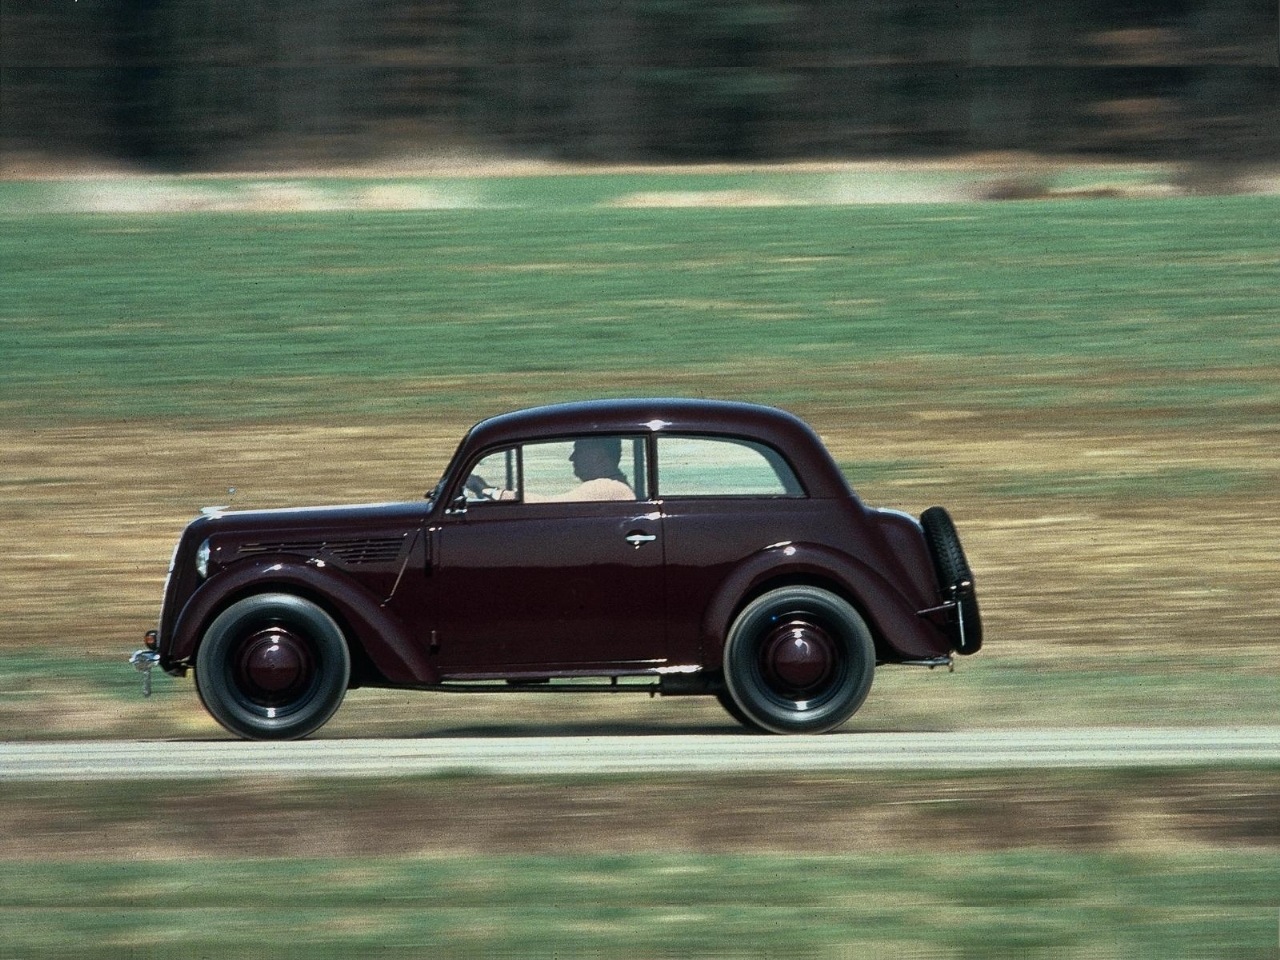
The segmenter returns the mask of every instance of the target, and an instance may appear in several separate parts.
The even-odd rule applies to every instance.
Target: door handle
[[[638,549],[642,544],[655,541],[658,538],[653,534],[647,534],[637,531],[626,535],[625,540],[635,548]]]

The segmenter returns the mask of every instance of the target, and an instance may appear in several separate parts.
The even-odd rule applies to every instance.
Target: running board
[[[620,682],[620,677],[608,677],[608,683],[552,682],[545,680],[498,680],[485,682],[447,681],[424,688],[434,691],[476,693],[647,693],[651,698],[658,695],[669,696],[704,695],[717,692],[716,681],[705,673],[670,673],[661,675],[656,682]]]

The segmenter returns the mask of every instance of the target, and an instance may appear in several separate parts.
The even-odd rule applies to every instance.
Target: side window
[[[525,444],[522,449],[523,499],[527,502],[576,502],[644,499],[647,473],[644,438],[601,435],[592,435],[574,439]]]
[[[647,471],[644,439],[640,437],[592,436],[581,438],[530,443],[486,455],[475,466],[465,487],[468,501],[575,502],[646,499]]]
[[[658,489],[661,497],[721,496],[800,497],[804,492],[792,470],[782,457],[770,448],[749,441],[724,438],[659,436],[657,441]]]
[[[573,443],[565,441],[527,444],[522,448],[524,485],[523,499],[534,501],[548,499],[570,491],[580,482],[575,479],[572,461]]]
[[[497,491],[508,490],[513,491],[519,489],[519,451],[516,447],[489,453],[475,464],[463,491],[467,502],[482,502],[496,498]]]

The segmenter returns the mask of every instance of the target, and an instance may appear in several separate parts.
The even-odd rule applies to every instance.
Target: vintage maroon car
[[[846,722],[867,696],[876,664],[950,665],[952,653],[971,654],[981,646],[981,624],[970,571],[947,511],[934,507],[915,517],[862,504],[813,430],[788,412],[742,403],[673,399],[570,402],[485,419],[467,433],[443,477],[424,502],[252,511],[210,510],[187,526],[175,550],[157,628],[132,660],[148,681],[154,665],[175,676],[193,669],[201,701],[223,727],[246,738],[302,738],[328,721],[350,688],[368,686],[446,690],[643,691],[668,695],[713,695],[746,727],[782,733],[822,732]]]

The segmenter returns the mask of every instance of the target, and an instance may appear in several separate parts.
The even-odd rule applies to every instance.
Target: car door
[[[691,663],[702,659],[702,632],[708,605],[728,576],[743,562],[771,545],[820,537],[831,515],[807,497],[793,470],[777,452],[761,444],[733,437],[661,435],[657,438],[657,493],[662,504],[667,588],[667,643],[672,662]]]
[[[628,454],[612,488],[603,477],[583,478],[574,439],[523,445],[489,453],[473,466],[470,501],[457,507],[439,524],[433,577],[437,583],[439,660],[444,675],[457,677],[617,668],[642,669],[665,663],[662,521],[655,504],[646,498],[647,474],[644,439],[627,437],[616,441]],[[587,499],[596,496],[616,496],[620,499]]]

